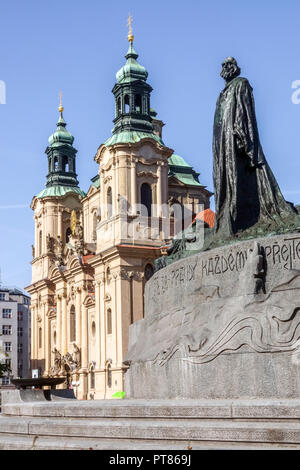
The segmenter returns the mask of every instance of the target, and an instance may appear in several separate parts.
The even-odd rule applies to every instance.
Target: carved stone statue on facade
[[[235,59],[230,57],[223,61],[221,74],[226,84],[217,101],[214,121],[213,144],[214,165],[213,172],[216,215],[215,224],[215,232],[225,239],[233,236],[239,232],[248,230],[252,227],[260,228],[259,232],[268,232],[285,227],[289,223],[300,226],[296,211],[291,204],[286,202],[265,157],[260,143],[256,119],[252,88],[246,78],[240,77],[240,70]]]
[[[51,234],[47,234],[46,241],[47,247],[47,251],[51,253],[54,253],[54,238],[49,235]]]

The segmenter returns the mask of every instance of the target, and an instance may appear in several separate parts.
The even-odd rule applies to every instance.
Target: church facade
[[[125,64],[116,75],[117,81],[113,89],[115,101],[115,116],[112,136],[98,148],[95,157],[99,170],[86,194],[80,189],[76,172],[76,150],[73,145],[74,138],[67,130],[63,115],[63,106],[59,106],[59,118],[55,132],[50,137],[46,152],[48,162],[47,187],[32,199],[31,207],[34,213],[35,231],[32,265],[32,283],[26,289],[31,295],[31,368],[39,370],[42,376],[66,375],[78,398],[111,398],[114,393],[123,390],[123,378],[127,368],[123,363],[127,351],[129,328],[130,324],[144,318],[143,296],[145,284],[153,273],[154,262],[179,228],[172,225],[172,207],[188,205],[193,216],[197,215],[197,208],[209,209],[211,193],[198,180],[199,174],[181,157],[175,154],[162,140],[162,122],[150,106],[151,87],[147,82],[148,71],[137,61],[138,56],[133,46],[133,36],[129,35],[129,46]]]

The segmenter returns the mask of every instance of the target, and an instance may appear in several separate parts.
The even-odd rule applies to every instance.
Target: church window
[[[39,234],[39,256],[43,255],[42,254],[42,232],[40,229]]]
[[[142,104],[141,95],[137,94],[136,96],[135,94],[135,112],[137,113],[141,113],[142,109]]]
[[[75,309],[74,305],[72,305],[70,311],[70,342],[76,341],[76,320]]]
[[[90,388],[93,389],[95,388],[95,378],[94,367],[92,367],[90,371]]]
[[[141,203],[147,210],[148,216],[151,216],[152,196],[152,190],[149,184],[145,183],[143,183],[141,187]]]
[[[66,243],[68,243],[71,235],[72,233],[71,229],[69,228],[67,228],[66,233]]]
[[[127,115],[130,111],[129,95],[125,95],[124,100],[124,110]]]
[[[64,156],[62,162],[62,168],[63,172],[69,172],[69,168],[68,157],[66,156]]]
[[[38,340],[39,348],[42,348],[42,329],[40,326],[38,333]]]
[[[110,308],[107,311],[107,334],[112,334],[112,312]]]
[[[107,369],[107,387],[110,388],[111,388],[112,382],[111,364],[108,364]]]
[[[110,218],[112,215],[112,191],[110,186],[107,191],[107,218]]]
[[[94,212],[93,217],[93,227],[92,236],[92,240],[95,242],[97,238],[97,214],[98,213]]]
[[[117,101],[117,113],[118,117],[120,115],[122,111],[121,106],[121,98],[119,97]]]
[[[58,159],[56,156],[54,159],[54,170],[55,172],[58,171]]]

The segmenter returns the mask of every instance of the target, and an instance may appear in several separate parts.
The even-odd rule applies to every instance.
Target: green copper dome
[[[57,128],[54,133],[50,136],[48,140],[51,148],[62,144],[73,146],[72,145],[74,141],[74,137],[66,130],[66,123],[64,120],[62,112],[60,112],[60,116],[58,121],[57,124]]]
[[[148,74],[146,68],[139,64],[136,60],[138,57],[138,55],[134,49],[131,42],[128,51],[125,57],[126,57],[127,61],[125,65],[117,72],[116,76],[118,83],[123,83],[130,82],[136,80],[141,80],[146,81]]]

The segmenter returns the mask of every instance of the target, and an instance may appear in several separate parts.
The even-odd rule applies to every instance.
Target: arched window
[[[110,186],[107,190],[107,218],[110,218],[112,215],[112,191]]]
[[[71,235],[72,233],[71,229],[69,228],[67,228],[66,233],[66,243],[68,243]]]
[[[62,162],[62,171],[65,172],[69,172],[69,168],[68,157],[66,156],[64,156]]]
[[[95,321],[93,321],[91,326],[92,336],[95,337],[96,331],[96,326]]]
[[[75,309],[74,305],[72,305],[70,311],[70,342],[72,342],[76,341],[76,318]]]
[[[125,95],[124,100],[124,112],[128,114],[130,112],[130,108],[129,95]]]
[[[54,170],[55,172],[58,171],[58,159],[56,156],[54,159]]]
[[[39,344],[39,348],[42,348],[42,329],[43,328],[39,327],[38,338],[39,342],[38,340]]]
[[[53,334],[53,342],[55,346],[56,344],[57,336],[56,329]]]
[[[93,214],[93,225],[92,236],[92,240],[95,242],[97,238],[97,214],[95,211]]]
[[[141,204],[147,208],[148,216],[151,216],[152,196],[152,190],[149,184],[145,183],[143,183],[141,187]]]
[[[109,363],[107,367],[107,387],[110,388],[111,388],[112,382],[111,364]]]
[[[42,232],[40,229],[39,234],[39,248],[38,253],[40,257],[42,254]]]
[[[93,389],[95,388],[95,379],[94,366],[92,366],[90,370],[90,388]]]
[[[137,113],[141,113],[142,111],[142,102],[141,95],[137,94],[136,96],[135,94],[135,112]]]
[[[117,101],[117,113],[118,117],[122,112],[121,105],[121,98],[119,97]]]
[[[107,311],[107,334],[112,334],[112,312],[110,308]]]

